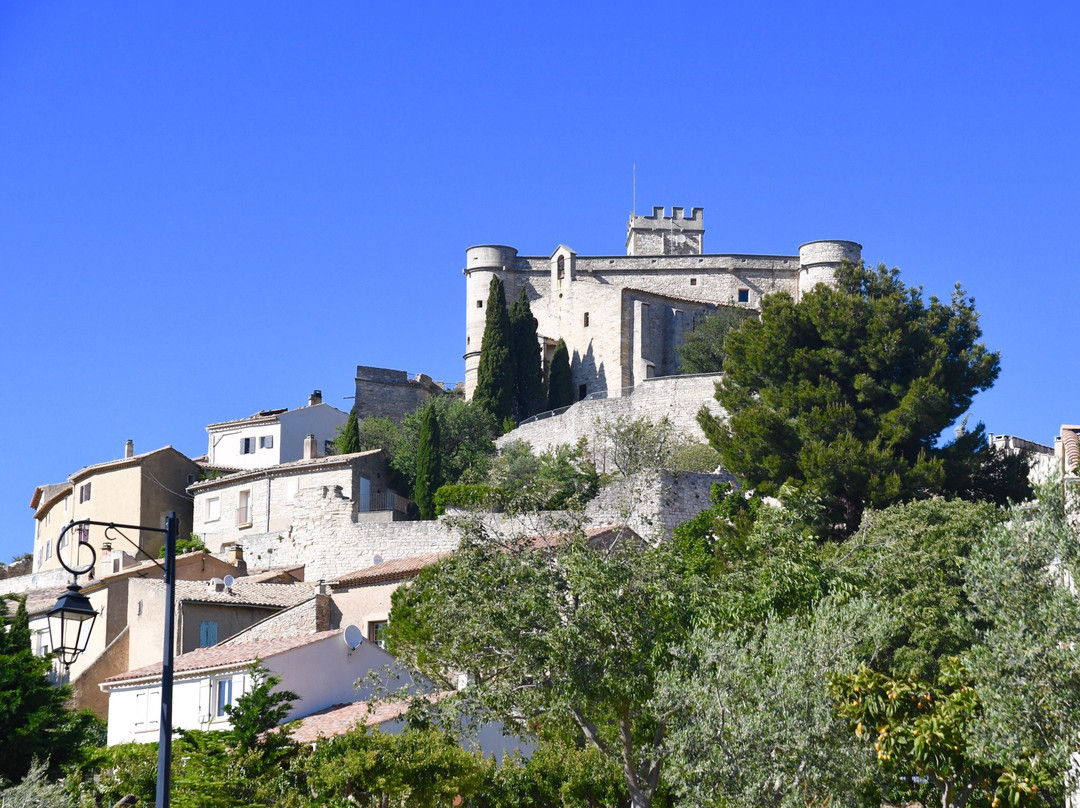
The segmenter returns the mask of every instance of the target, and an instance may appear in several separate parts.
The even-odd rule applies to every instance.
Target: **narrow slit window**
[[[587,311],[584,315],[583,321],[584,327],[589,327],[590,323],[590,315]]]

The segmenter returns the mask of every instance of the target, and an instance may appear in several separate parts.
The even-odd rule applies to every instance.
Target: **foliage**
[[[659,784],[666,723],[651,701],[659,672],[672,665],[674,648],[690,631],[693,578],[673,573],[672,544],[648,545],[625,531],[608,547],[592,547],[581,531],[564,527],[546,540],[491,532],[480,519],[462,524],[462,549],[425,571],[408,587],[395,591],[388,634],[392,650],[430,677],[443,680],[458,671],[467,672],[473,697],[491,714],[521,732],[536,725],[572,728],[622,771],[634,806],[649,806]]]
[[[441,449],[440,454],[443,479],[445,483],[480,482],[485,478],[490,459],[497,452],[492,438],[498,434],[498,428],[490,413],[477,405],[452,396],[438,396],[432,398],[421,408],[406,416],[400,427],[400,438],[393,453],[392,467],[401,474],[408,484],[406,490],[411,490],[415,484],[417,452],[419,448],[421,424],[428,408],[432,408],[439,427]]]
[[[178,539],[176,543],[176,554],[179,555],[184,553],[200,551],[205,551],[207,548],[201,537],[193,533],[188,538],[182,539]],[[159,560],[165,557],[165,547],[163,546],[159,551]]]
[[[547,410],[554,410],[571,405],[574,401],[569,353],[565,341],[560,338],[557,342],[552,357],[548,382]]]
[[[941,493],[1000,498],[991,488],[1001,477],[989,470],[1001,459],[971,437],[960,447],[938,447],[938,436],[968,408],[975,393],[991,386],[999,372],[998,355],[984,348],[973,301],[957,287],[948,305],[933,297],[925,304],[920,289],[905,287],[894,270],[861,266],[843,265],[834,287],[819,284],[796,304],[785,292],[764,297],[760,320],[749,319],[727,334],[724,378],[717,385],[716,398],[730,417],[723,423],[703,409],[698,418],[728,468],[746,484],[793,505],[815,504],[813,518],[820,535],[842,537],[855,531],[866,506],[881,508],[900,501]],[[958,486],[957,479],[970,478],[973,465],[984,469],[976,484]]]
[[[673,469],[702,473],[712,473],[722,466],[721,456],[714,447],[706,443],[689,443],[676,447],[672,454],[670,462]]]
[[[355,406],[350,412],[345,425],[341,427],[333,442],[334,446],[334,453],[340,455],[355,453],[361,451],[359,420]]]
[[[509,315],[512,357],[514,370],[512,392],[514,418],[519,422],[540,411],[544,405],[543,371],[536,321],[532,313],[526,289],[523,287],[519,297],[510,308]]]
[[[343,735],[321,743],[301,764],[310,798],[295,792],[283,804],[287,806],[326,806],[330,808],[354,806],[425,808],[429,806],[451,806],[458,795],[467,799],[480,794],[491,773],[491,765],[478,756],[461,749],[452,736],[437,730],[421,730],[407,729],[399,735],[386,734],[362,726]]]
[[[422,419],[416,458],[416,478],[413,491],[413,498],[419,509],[421,519],[429,520],[435,518],[436,514],[434,495],[443,482],[441,463],[441,452],[439,423],[435,415],[434,406],[429,404]]]
[[[73,801],[66,791],[62,783],[49,781],[47,777],[47,765],[35,759],[21,782],[6,789],[0,788],[0,804],[7,808],[73,808]]]
[[[533,452],[531,445],[523,441],[512,441],[504,445],[492,463],[489,480],[500,493],[498,501],[504,509],[516,512],[543,511],[581,508],[596,495],[599,487],[599,477],[588,456],[586,443],[583,438],[573,447],[566,444],[557,445],[537,456]]]
[[[358,422],[357,443],[357,451],[383,450],[388,458],[394,458],[401,438],[401,429],[395,421],[387,417],[371,416]]]
[[[833,705],[821,684],[831,675],[851,669],[860,661],[870,659],[887,624],[872,601],[864,598],[846,602],[830,598],[819,602],[810,614],[798,614],[728,630],[698,629],[679,665],[663,676],[660,698],[677,714],[668,742],[671,786],[689,806],[749,806],[863,805],[875,792],[873,759],[833,716]]]
[[[472,400],[480,407],[492,415],[498,424],[513,416],[513,387],[515,372],[510,321],[502,281],[493,276],[489,288],[489,293],[486,303],[486,319],[477,374],[477,381]]]
[[[680,437],[666,416],[657,421],[646,418],[631,419],[623,414],[612,420],[598,421],[598,436],[600,445],[598,449],[622,477],[630,477],[645,470],[671,467],[677,450],[681,444]]]
[[[503,503],[501,490],[482,484],[451,484],[441,486],[435,493],[433,500],[437,516],[444,514],[448,508],[456,508],[474,510],[496,511],[501,510]]]
[[[728,332],[733,328],[754,315],[751,310],[730,306],[719,306],[716,311],[703,317],[685,337],[685,341],[677,349],[680,365],[680,372],[687,374],[714,373],[722,371],[725,356],[724,341]]]
[[[76,758],[83,746],[92,746],[100,736],[101,722],[87,711],[76,713],[64,707],[71,692],[68,686],[55,687],[50,683],[51,657],[38,657],[32,651],[28,612],[23,598],[18,598],[16,613],[9,617],[7,597],[0,597],[0,784],[19,781],[27,775],[34,760],[47,761],[48,777],[58,776],[62,766]]]
[[[232,704],[224,707],[231,724],[230,739],[238,749],[249,750],[259,747],[264,749],[281,745],[280,739],[288,737],[283,733],[267,733],[280,724],[292,710],[294,702],[301,697],[291,690],[275,690],[281,682],[281,677],[269,672],[257,659],[248,669],[252,686]]]

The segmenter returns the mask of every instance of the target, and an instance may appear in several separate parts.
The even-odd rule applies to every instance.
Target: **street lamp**
[[[172,724],[173,669],[175,625],[175,560],[178,520],[175,512],[169,512],[163,528],[102,522],[87,519],[71,522],[65,526],[57,540],[57,555],[61,565],[76,578],[48,613],[51,647],[57,652],[62,663],[69,668],[86,648],[96,617],[95,611],[77,583],[78,576],[90,573],[96,561],[96,552],[88,540],[90,525],[104,526],[106,538],[121,537],[157,564],[157,562],[124,534],[121,529],[144,531],[165,534],[165,556],[163,568],[166,588],[159,739],[158,769],[155,808],[166,808],[170,805]],[[75,526],[79,526],[75,557],[79,558],[81,549],[89,551],[91,559],[87,565],[72,567],[64,560],[62,550],[65,534]]]

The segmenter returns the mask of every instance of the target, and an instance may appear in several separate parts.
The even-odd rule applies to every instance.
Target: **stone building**
[[[595,393],[617,396],[649,378],[679,373],[676,349],[700,318],[722,306],[758,309],[763,295],[784,290],[796,299],[819,282],[830,282],[842,261],[859,262],[862,246],[852,241],[811,241],[800,246],[798,254],[778,255],[709,254],[704,251],[703,209],[694,207],[688,215],[677,206],[668,217],[663,207],[654,207],[651,214],[629,218],[625,256],[580,256],[562,244],[548,256],[520,256],[514,247],[495,245],[474,246],[466,250],[466,398],[471,398],[476,384],[490,278],[501,278],[510,305],[525,288],[536,318],[546,367],[559,337],[565,340],[571,356],[571,373],[578,400]]]
[[[400,423],[407,415],[422,406],[430,397],[442,395],[446,392],[445,385],[424,374],[409,375],[406,371],[367,366],[356,366],[354,407],[358,418],[384,417]]]

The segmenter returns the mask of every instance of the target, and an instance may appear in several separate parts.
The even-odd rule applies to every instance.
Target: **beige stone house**
[[[37,573],[60,568],[57,542],[64,527],[71,522],[86,519],[105,522],[163,528],[168,512],[175,512],[179,519],[179,537],[185,539],[192,531],[192,503],[185,489],[199,478],[202,470],[195,462],[170,446],[139,455],[134,454],[132,441],[127,441],[124,458],[85,467],[74,473],[63,483],[37,486],[31,502],[35,520],[33,572]],[[97,554],[97,576],[104,573],[103,565],[108,554],[111,572],[133,559],[156,558],[164,542],[164,533],[128,530],[123,532],[132,543],[106,536],[103,530],[91,527],[85,537]],[[73,529],[64,536],[64,546],[58,549],[72,559],[79,540]],[[121,554],[129,556],[126,562]]]

